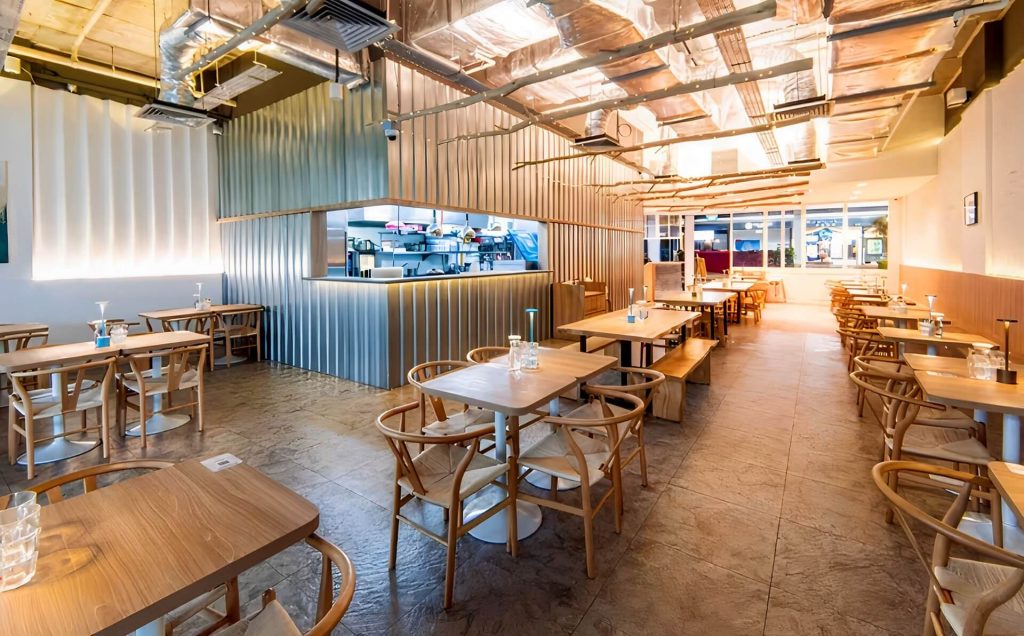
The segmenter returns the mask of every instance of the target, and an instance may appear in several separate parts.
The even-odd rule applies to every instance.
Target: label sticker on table
[[[225,469],[242,463],[242,460],[236,456],[227,453],[212,457],[202,461],[201,464],[213,472],[218,472]]]

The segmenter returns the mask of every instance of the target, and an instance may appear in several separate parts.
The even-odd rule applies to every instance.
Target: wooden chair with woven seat
[[[742,309],[744,314],[753,316],[756,324],[760,322],[763,310],[766,306],[768,289],[768,283],[759,281],[753,284],[747,291],[742,294],[743,298],[743,302]]]
[[[620,445],[631,434],[636,434],[636,428],[643,418],[644,401],[635,395],[585,386],[584,390],[593,395],[600,406],[599,418],[547,416],[541,420],[554,426],[553,430],[524,450],[517,461],[521,467],[550,476],[580,483],[580,507],[558,501],[557,489],[546,498],[523,494],[517,495],[520,500],[579,516],[583,519],[587,577],[594,578],[597,572],[594,545],[594,518],[609,501],[613,501],[616,533],[621,533],[623,504]],[[595,502],[593,498],[593,487],[605,479],[611,481],[611,487]],[[629,406],[625,412],[617,415],[612,410],[609,398],[623,402]],[[605,435],[587,435],[601,428]]]
[[[93,466],[56,477],[29,489],[38,494],[41,503],[55,504],[71,496],[89,493],[109,484],[101,483],[100,478],[109,476],[111,484],[141,471],[147,472],[173,467],[175,462],[154,460],[130,460]],[[237,577],[227,582],[219,585],[209,592],[173,611],[165,617],[165,635],[171,636],[177,628],[197,614],[203,614],[210,622],[202,627],[205,634],[239,620],[240,608]],[[224,611],[214,609],[214,604],[223,599]]]
[[[11,333],[0,338],[0,353],[9,353],[23,349],[46,346],[48,342],[48,327],[44,325],[28,326],[16,333]],[[5,374],[0,374],[0,391],[7,393],[10,389],[9,383]],[[30,386],[29,388],[38,388],[38,386]]]
[[[212,372],[215,367],[215,362],[213,353],[214,349],[214,333],[217,319],[214,314],[209,313],[178,319],[160,319],[161,327],[164,332],[177,331],[189,331],[194,333],[205,334],[209,336],[209,353],[207,363]],[[149,319],[145,321],[149,326]]]
[[[304,632],[299,629],[282,604],[277,600],[276,593],[271,587],[262,594],[262,607],[257,613],[215,633],[219,636],[328,636],[333,633],[343,618],[353,599],[356,586],[355,570],[349,557],[338,547],[314,533],[305,539],[305,543],[321,555],[321,573],[317,596],[317,607],[312,628]],[[340,585],[335,585],[335,570],[341,580]]]
[[[111,387],[115,373],[116,357],[110,356],[98,360],[52,368],[15,372],[8,374],[12,390],[8,407],[8,451],[10,463],[15,464],[19,448],[18,435],[24,437],[26,444],[26,463],[28,480],[35,477],[35,447],[37,443],[54,439],[52,435],[45,437],[35,436],[36,420],[50,419],[56,416],[65,417],[74,413],[82,414],[81,426],[76,430],[65,426],[64,435],[78,434],[91,430],[99,430],[103,458],[109,457],[109,414]],[[98,424],[92,427],[87,426],[86,413],[94,409],[99,413]],[[98,382],[86,378],[87,373],[94,371],[103,373],[102,381]],[[49,380],[51,387],[34,389],[28,387],[45,385]]]
[[[443,360],[420,364],[410,369],[407,375],[408,382],[416,388],[419,395],[421,422],[421,430],[428,435],[447,435],[464,432],[475,426],[493,427],[495,415],[492,411],[463,404],[461,410],[455,413],[449,413],[442,399],[428,394],[422,390],[422,383],[447,373],[470,366],[471,362],[456,360]],[[435,422],[428,423],[427,419],[428,415],[425,407],[428,403],[435,417]]]
[[[494,359],[509,354],[509,348],[500,346],[486,346],[476,348],[467,353],[467,360],[471,363],[477,364],[489,362]]]
[[[147,447],[146,425],[149,417],[160,413],[165,414],[188,407],[199,432],[203,430],[205,364],[209,345],[201,344],[127,356],[131,371],[118,374],[118,428],[121,435],[125,435],[127,412],[130,407],[139,413],[141,443],[143,448]],[[158,396],[167,396],[168,402],[160,411],[151,411],[147,406],[147,400]],[[172,405],[171,398],[177,391],[189,391],[190,401]],[[152,367],[156,358],[161,358],[159,377]],[[138,397],[138,402],[134,403],[129,399],[132,393]]]
[[[508,511],[509,534],[506,545],[514,557],[517,552],[516,496],[515,461],[513,454],[505,463],[481,453],[480,442],[485,435],[493,433],[493,425],[456,434],[440,436],[408,432],[410,414],[421,407],[419,403],[413,402],[386,411],[377,418],[376,427],[383,435],[396,460],[390,545],[389,570],[396,568],[399,522],[405,523],[447,547],[444,604],[446,609],[451,607],[454,594],[456,547],[458,539],[484,521],[504,510]],[[415,499],[442,508],[446,513],[446,535],[433,533],[420,523],[402,515],[402,508]],[[508,495],[468,523],[464,521],[463,509],[465,500],[489,485],[494,485],[507,490]],[[426,449],[416,454],[410,449],[414,444]]]
[[[646,450],[644,436],[646,414],[655,393],[666,380],[665,374],[653,369],[629,367],[618,367],[612,370],[625,379],[625,384],[613,385],[587,384],[588,388],[606,392],[616,391],[634,395],[642,399],[644,410],[639,420],[631,430],[628,421],[619,424],[619,429],[625,429],[623,437],[635,439],[637,445],[621,461],[620,465],[623,470],[634,461],[639,460],[642,485],[646,487],[648,483]],[[565,416],[569,418],[581,418],[594,419],[603,417],[605,404],[614,415],[624,415],[631,410],[606,400],[596,399],[592,392],[588,401]],[[595,434],[604,435],[605,431],[601,427],[593,430]]]
[[[233,355],[239,351],[246,350],[255,350],[257,363],[262,359],[262,329],[261,325],[262,309],[247,309],[218,314],[214,319],[213,340],[223,345],[225,349],[225,361],[227,367],[231,367]]]
[[[841,328],[837,330],[841,337],[845,338],[848,363],[847,368],[849,372],[855,371],[855,358],[863,356],[898,359],[897,347],[894,343],[885,339],[874,329],[845,329]]]
[[[872,477],[876,486],[886,498],[893,513],[930,578],[923,632],[926,636],[936,636],[949,633],[959,636],[979,636],[983,634],[1022,634],[1024,625],[1024,556],[980,540],[957,529],[977,491],[995,491],[992,483],[985,477],[949,468],[908,461],[890,461],[877,464],[872,470]],[[905,472],[925,480],[940,480],[957,493],[956,498],[941,518],[929,514],[902,496],[892,487]],[[935,533],[930,563],[908,521],[915,521]],[[953,556],[954,545],[969,551],[969,556]]]
[[[877,397],[882,406],[882,416],[877,420],[883,435],[882,461],[897,460],[908,458],[949,463],[958,466],[970,466],[976,475],[987,475],[987,464],[993,460],[986,446],[974,434],[954,426],[918,424],[920,409],[927,409],[939,412],[945,411],[947,407],[925,401],[920,386],[912,376],[908,379],[876,369],[854,371],[850,377],[856,384]],[[978,500],[990,503],[993,538],[996,545],[1002,545],[1002,516],[996,491],[992,490],[977,492]],[[944,483],[924,480],[916,485],[940,489],[946,488]],[[898,492],[897,474],[892,472],[890,487]],[[892,510],[886,512],[886,521],[892,523]]]

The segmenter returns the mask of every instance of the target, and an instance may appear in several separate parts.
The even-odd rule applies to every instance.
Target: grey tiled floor
[[[411,399],[410,389],[382,391],[276,364],[248,364],[208,376],[207,432],[198,435],[190,426],[152,438],[145,452],[137,440],[115,441],[114,460],[135,457],[188,458],[230,451],[315,502],[321,509],[321,533],[353,557],[359,579],[355,600],[337,633],[686,634],[906,634],[919,632],[927,578],[897,527],[884,524],[882,501],[869,480],[880,442],[871,424],[856,417],[850,385],[829,314],[822,307],[770,305],[761,324],[734,327],[730,344],[713,352],[713,385],[689,387],[688,421],[683,426],[654,419],[648,422],[650,486],[642,489],[636,471],[627,475],[624,532],[615,535],[610,511],[599,519],[596,535],[599,575],[592,581],[585,576],[582,528],[578,519],[547,510],[541,530],[521,543],[519,559],[468,537],[460,543],[455,608],[441,609],[444,549],[407,528],[402,528],[397,572],[386,570],[392,460],[371,423],[378,412]],[[293,614],[308,621],[318,573],[302,548],[294,548],[245,574],[242,592],[251,600],[272,585]],[[76,460],[40,470],[43,477],[101,460],[97,451]],[[0,487],[17,488],[23,483],[24,471],[2,464]],[[440,525],[440,513],[425,511],[427,522]]]

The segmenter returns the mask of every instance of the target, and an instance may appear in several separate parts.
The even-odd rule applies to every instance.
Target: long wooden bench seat
[[[666,377],[666,383],[654,394],[652,404],[653,412],[656,417],[679,422],[684,421],[686,402],[686,383],[711,384],[711,350],[717,345],[718,340],[698,338],[690,338],[654,363],[651,368],[662,372]]]
[[[618,341],[614,339],[603,337],[591,336],[587,338],[586,352],[593,353],[603,351],[609,347],[616,344]],[[574,350],[579,351],[579,343],[578,340],[570,345],[566,345],[560,348],[567,350]]]

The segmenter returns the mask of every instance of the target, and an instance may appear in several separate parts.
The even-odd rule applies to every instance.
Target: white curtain
[[[136,118],[137,107],[33,86],[34,206],[33,279],[101,278],[212,273],[221,271],[219,232],[216,226],[217,178],[216,138],[209,129],[192,129],[176,126],[152,129],[153,122]]]

